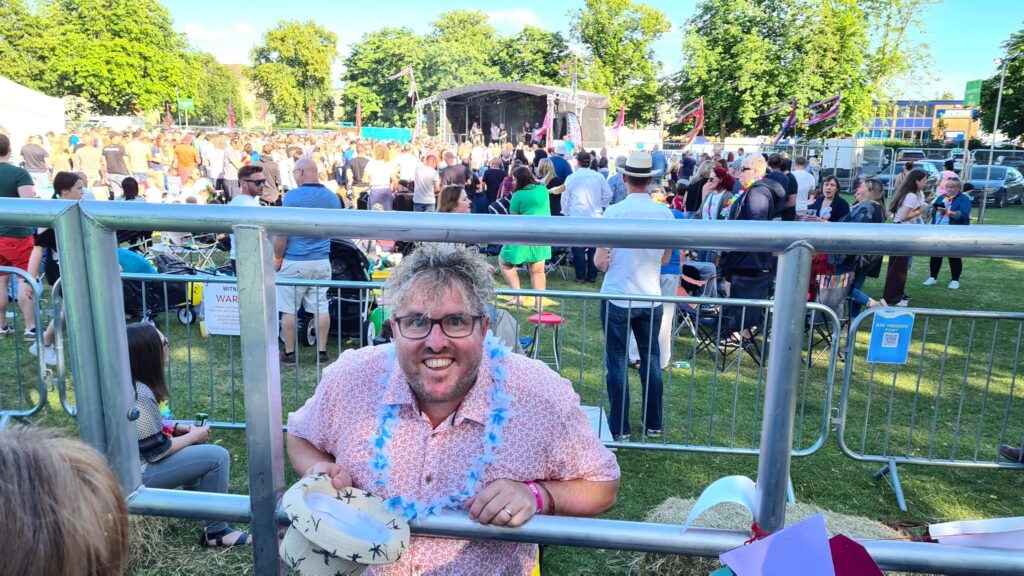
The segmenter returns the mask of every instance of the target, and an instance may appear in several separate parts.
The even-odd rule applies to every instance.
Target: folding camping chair
[[[825,274],[815,276],[814,288],[815,292],[813,301],[821,304],[832,310],[840,320],[840,327],[847,319],[848,306],[847,301],[853,288],[853,272],[848,272],[843,274]],[[811,365],[824,355],[829,353],[835,337],[834,328],[828,317],[821,313],[810,310],[807,313],[808,346],[807,351],[807,366]]]
[[[550,276],[552,272],[557,271],[561,276],[563,280],[568,280],[568,274],[566,268],[573,266],[571,249],[567,247],[552,247],[552,257],[545,263],[545,274]]]
[[[173,253],[180,256],[193,268],[204,270],[213,266],[213,256],[219,249],[217,240],[215,236],[197,236],[188,232],[160,232],[161,243],[152,245],[151,249],[155,252]]]

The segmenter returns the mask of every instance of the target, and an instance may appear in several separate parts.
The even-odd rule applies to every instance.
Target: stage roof
[[[444,91],[423,100],[421,104],[429,104],[443,100],[467,103],[487,103],[501,97],[501,93],[511,92],[536,96],[546,96],[550,94],[555,94],[567,101],[571,99],[572,94],[569,88],[506,82],[492,82],[468,85]],[[582,90],[577,90],[577,97],[585,106],[594,108],[607,109],[610,104],[610,98],[604,95]]]

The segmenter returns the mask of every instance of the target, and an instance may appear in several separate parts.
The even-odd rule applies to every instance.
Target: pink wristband
[[[536,506],[536,513],[541,514],[544,508],[543,499],[539,488],[535,482],[531,481],[524,482],[524,483],[534,495]]]

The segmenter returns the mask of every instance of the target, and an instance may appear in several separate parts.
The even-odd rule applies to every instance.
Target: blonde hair
[[[386,143],[379,142],[374,145],[372,150],[373,159],[381,161],[389,161],[389,150]]]
[[[111,576],[124,574],[128,554],[129,529],[126,503],[121,488],[100,454],[80,441],[66,437],[53,429],[14,427],[0,432],[0,469],[3,475],[3,488],[0,492],[0,508],[6,516],[0,526],[0,537],[6,546],[0,574],[25,574],[83,576]]]
[[[700,164],[697,170],[694,175],[694,179],[703,178],[709,178],[713,174],[713,170],[717,165],[714,161],[709,160]]]
[[[541,183],[545,184],[555,177],[555,172],[553,162],[548,158],[542,158],[538,164],[538,173],[540,177]]]

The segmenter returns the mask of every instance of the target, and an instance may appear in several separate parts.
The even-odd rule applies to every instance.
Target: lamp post
[[[990,147],[990,153],[987,164],[986,176],[978,219],[978,223],[983,223],[988,194],[989,181],[991,176],[991,170],[994,160],[994,152],[1000,112],[1002,94],[1005,82],[1006,68],[1009,63],[1019,58],[1020,54],[1010,57],[1008,56],[1001,59],[1002,68],[1001,73],[1000,83],[997,95],[997,102],[994,119]]]

